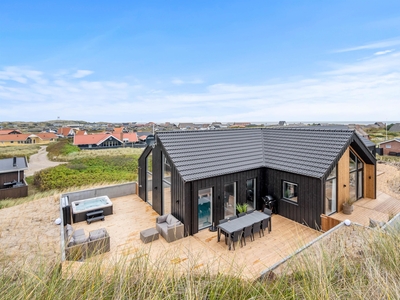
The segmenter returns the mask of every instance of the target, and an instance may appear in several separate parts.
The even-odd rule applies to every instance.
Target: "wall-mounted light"
[[[176,203],[179,203],[181,201],[178,199],[177,198]]]
[[[154,189],[157,190],[157,186],[155,186]]]
[[[371,176],[369,176],[369,179],[371,179]]]
[[[346,184],[344,184],[343,186],[345,189],[346,185]]]

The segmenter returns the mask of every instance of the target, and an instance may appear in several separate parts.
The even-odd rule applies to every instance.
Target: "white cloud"
[[[93,71],[87,70],[79,70],[75,72],[72,76],[72,77],[77,78],[81,78],[85,77],[94,73]]]
[[[192,84],[200,84],[204,83],[204,81],[200,79],[189,80],[185,81],[181,79],[177,78],[173,78],[175,79],[171,80],[171,83],[175,85]]]
[[[382,55],[390,53],[394,51],[394,49],[390,49],[392,50],[387,50],[375,52],[374,55]]]
[[[32,120],[33,116],[38,120],[47,120],[60,116],[66,119],[81,119],[89,121],[191,121],[201,122],[214,121],[262,121],[269,122],[282,120],[291,121],[350,121],[399,120],[400,102],[400,53],[392,52],[383,55],[377,55],[364,60],[336,66],[331,70],[306,78],[284,80],[255,85],[244,85],[228,83],[218,83],[212,84],[197,92],[187,92],[187,88],[171,83],[170,87],[161,87],[156,83],[147,86],[135,79],[131,81],[87,80],[74,80],[67,74],[58,76],[16,67],[4,68],[0,73],[0,101],[2,105],[0,112],[0,120]],[[22,104],[23,109],[12,109]],[[15,79],[22,78],[23,82],[19,82]]]
[[[375,49],[391,47],[398,45],[400,45],[400,38],[395,38],[393,39],[392,39],[381,41],[376,42],[364,45],[346,48],[344,49],[335,50],[334,52],[338,53],[356,51],[370,49]]]

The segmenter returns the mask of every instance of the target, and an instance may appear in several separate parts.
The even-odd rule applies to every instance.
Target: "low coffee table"
[[[154,228],[150,228],[145,230],[144,230],[140,232],[140,237],[143,243],[145,243],[145,244],[153,241],[159,239],[159,232]]]

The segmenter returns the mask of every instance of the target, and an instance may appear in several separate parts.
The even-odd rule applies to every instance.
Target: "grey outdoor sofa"
[[[64,229],[65,237],[65,256],[67,260],[83,260],[90,257],[110,251],[110,237],[106,229],[103,228],[96,230],[90,232],[88,238],[85,234],[84,229],[74,230],[70,224],[67,224]]]
[[[180,239],[184,237],[184,224],[182,223],[171,214],[165,214],[167,215],[163,215],[156,218],[156,229],[160,234],[168,243]]]

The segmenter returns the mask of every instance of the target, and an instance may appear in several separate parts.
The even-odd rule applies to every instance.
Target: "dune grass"
[[[35,144],[18,144],[20,145],[12,146],[1,146],[0,149],[0,159],[16,157],[22,157],[26,156],[28,160],[30,156],[38,152],[40,146],[44,146],[45,145]]]
[[[367,230],[361,235],[360,246],[356,252],[343,246],[348,236],[343,235],[335,241],[336,248],[319,246],[291,260],[286,270],[278,276],[268,279],[248,280],[226,274],[211,272],[206,267],[197,272],[179,273],[173,263],[161,256],[157,262],[151,262],[145,253],[140,253],[134,258],[129,260],[120,260],[113,264],[105,265],[100,256],[84,263],[78,263],[81,267],[76,269],[71,265],[64,265],[62,272],[59,263],[38,259],[36,264],[28,263],[19,266],[2,261],[0,277],[0,288],[3,299],[211,299],[385,299],[400,299],[400,267],[400,252],[398,248],[400,236],[398,231],[388,234],[378,230]]]

